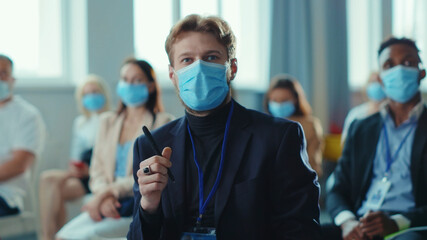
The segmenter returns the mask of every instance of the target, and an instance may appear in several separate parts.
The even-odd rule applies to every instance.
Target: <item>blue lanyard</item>
[[[232,99],[230,110],[228,114],[225,130],[222,146],[222,148],[219,168],[215,182],[208,196],[204,202],[204,198],[203,177],[203,173],[198,163],[196,155],[195,147],[191,132],[188,123],[187,128],[189,134],[193,149],[194,161],[196,165],[198,170],[199,190],[199,215],[197,219],[197,222],[199,225],[207,206],[207,203],[211,200],[217,189],[221,178],[223,166],[225,152],[226,148],[226,144],[228,137],[229,128],[232,114],[234,109],[234,102]]]
[[[386,149],[386,160],[387,164],[385,174],[386,176],[390,170],[391,165],[396,158],[399,152],[402,148],[405,142],[414,128],[415,128],[416,124],[414,123],[412,127],[409,129],[407,133],[404,137],[393,156],[392,157],[388,139],[388,134],[386,128],[385,123],[383,123],[383,128],[385,137]]]

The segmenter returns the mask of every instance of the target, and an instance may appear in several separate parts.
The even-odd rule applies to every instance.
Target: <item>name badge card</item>
[[[378,210],[381,206],[382,205],[386,195],[389,190],[391,186],[391,185],[390,181],[385,180],[381,181],[376,181],[373,186],[373,188],[370,192],[367,199],[367,207],[372,210]]]

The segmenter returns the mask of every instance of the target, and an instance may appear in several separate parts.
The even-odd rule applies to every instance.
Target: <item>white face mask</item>
[[[8,82],[0,80],[0,101],[4,100],[10,96],[10,88]]]

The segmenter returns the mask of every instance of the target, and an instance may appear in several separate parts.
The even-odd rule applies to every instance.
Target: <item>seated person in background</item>
[[[319,176],[322,176],[322,153],[323,131],[319,119],[311,115],[311,108],[305,96],[303,89],[296,79],[286,74],[281,74],[274,77],[271,82],[270,86],[265,96],[264,103],[264,107],[266,112],[276,117],[289,119],[301,123],[307,142],[307,151],[311,167],[316,171]]]
[[[11,59],[4,55],[0,55],[0,217],[10,215],[17,214],[23,210],[23,199],[31,181],[30,176],[30,169],[39,156],[43,147],[45,135],[45,126],[38,110],[32,105],[20,97],[13,95],[13,88],[16,80],[12,77],[13,63]]]
[[[380,78],[387,97],[387,101],[378,113],[364,119],[354,121],[350,127],[348,136],[345,143],[343,153],[333,174],[334,182],[332,187],[327,194],[327,207],[336,225],[335,230],[340,231],[343,239],[381,239],[387,235],[409,227],[427,226],[427,153],[427,110],[422,101],[419,89],[420,82],[425,76],[425,71],[422,67],[418,49],[414,41],[404,38],[390,38],[382,43],[378,52],[378,57],[380,69]],[[427,239],[426,232],[408,232],[397,239]]]
[[[160,101],[160,91],[153,68],[144,60],[128,59],[121,68],[121,78],[116,88],[120,101],[117,112],[108,112],[101,115],[100,124],[94,148],[90,170],[90,179],[89,186],[94,196],[83,208],[84,212],[65,225],[55,237],[62,239],[89,239],[104,231],[115,232],[123,231],[124,236],[131,220],[130,218],[120,218],[131,216],[133,207],[133,180],[132,176],[133,142],[142,132],[141,126],[145,125],[150,129],[154,129],[172,120],[172,116],[163,112],[163,107]]]
[[[68,170],[61,170],[57,169],[47,170],[42,173],[40,179],[39,198],[42,233],[43,239],[53,239],[56,233],[66,222],[67,216],[65,203],[81,197],[90,192],[88,184],[89,178],[89,172],[88,172],[92,150],[99,125],[99,114],[110,109],[110,95],[107,89],[107,85],[103,79],[95,75],[89,75],[82,84],[77,87],[75,96],[77,104],[81,114],[74,120],[71,143],[71,154],[69,168]]]
[[[134,190],[135,200],[134,217],[128,235],[128,239],[191,239],[195,233],[210,233],[204,239],[303,239],[317,239],[320,231],[318,223],[319,212],[318,203],[319,191],[316,174],[308,165],[304,134],[299,124],[283,119],[276,118],[245,108],[232,99],[229,84],[237,74],[237,61],[235,57],[235,37],[228,24],[217,16],[203,17],[197,15],[189,15],[177,23],[171,30],[165,45],[169,60],[169,76],[186,110],[185,116],[153,132],[153,136],[163,153],[160,157],[151,147],[147,137],[141,136],[135,141],[133,166],[135,183]],[[167,173],[168,167],[175,177],[175,182],[169,181]]]
[[[365,118],[379,111],[381,103],[386,99],[386,95],[381,84],[379,74],[378,72],[372,72],[368,80],[367,86],[366,86],[365,90],[368,101],[365,102],[351,109],[347,115],[345,120],[341,138],[341,143],[344,143],[346,137],[348,132],[349,127],[354,120],[359,119]]]

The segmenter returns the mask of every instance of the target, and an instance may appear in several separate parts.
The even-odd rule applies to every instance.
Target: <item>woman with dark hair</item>
[[[84,212],[65,225],[57,234],[57,239],[90,239],[95,236],[106,235],[112,233],[125,236],[131,221],[133,206],[133,177],[132,173],[133,153],[133,145],[135,138],[142,134],[141,127],[145,125],[149,129],[155,129],[172,120],[172,116],[163,112],[163,107],[160,101],[160,90],[157,83],[155,74],[150,64],[143,60],[129,59],[123,65],[121,69],[121,79],[118,84],[116,91],[120,99],[117,111],[105,113],[101,116],[100,125],[93,153],[90,169],[90,178],[89,187],[94,196],[83,208]]]
[[[322,174],[322,147],[323,131],[319,119],[318,119],[311,115],[311,108],[305,96],[303,89],[296,79],[288,75],[282,74],[274,77],[266,94],[264,100],[264,105],[265,111],[271,115],[299,122],[301,124],[304,131],[307,143],[307,151],[310,165],[317,173],[320,177]]]

